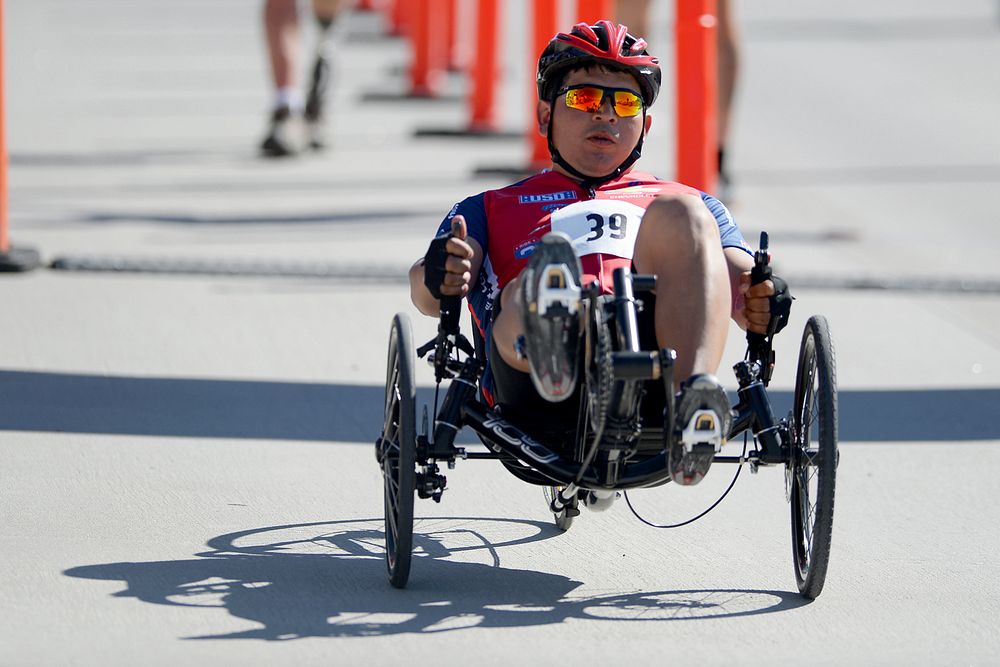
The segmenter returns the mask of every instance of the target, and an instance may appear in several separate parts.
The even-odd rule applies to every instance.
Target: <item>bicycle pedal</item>
[[[581,296],[581,289],[577,284],[572,271],[566,263],[544,265],[539,273],[537,297],[537,312],[540,317],[549,319],[570,317],[578,313]]]
[[[685,452],[691,452],[696,445],[712,445],[717,454],[725,443],[721,422],[717,414],[712,410],[701,409],[694,412],[686,427],[681,434],[681,439]]]

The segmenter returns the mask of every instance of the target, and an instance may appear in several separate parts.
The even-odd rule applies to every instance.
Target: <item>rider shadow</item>
[[[727,589],[632,592],[596,597],[572,593],[584,583],[558,574],[501,567],[496,548],[544,540],[559,534],[551,524],[526,520],[449,518],[431,520],[429,531],[418,525],[414,538],[414,571],[407,590],[396,590],[387,585],[382,547],[381,520],[362,520],[272,527],[220,536],[209,541],[210,550],[185,560],[77,566],[64,572],[68,576],[88,579],[123,581],[127,587],[114,596],[131,597],[154,604],[224,608],[231,616],[258,624],[257,628],[187,638],[287,640],[309,637],[351,637],[444,632],[476,627],[522,627],[555,624],[571,618],[649,621],[685,620],[745,616],[793,609],[809,602],[796,594],[776,591]],[[509,532],[511,528],[532,532],[520,539],[491,541],[486,534],[490,523]],[[452,558],[482,557],[484,551],[490,563],[466,562]]]

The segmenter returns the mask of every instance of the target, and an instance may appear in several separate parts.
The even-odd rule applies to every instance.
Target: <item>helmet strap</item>
[[[598,177],[585,175],[564,159],[554,146],[553,137],[553,127],[554,113],[550,113],[548,125],[547,138],[548,149],[553,163],[560,166],[571,175],[580,180],[580,185],[588,191],[592,191],[604,184],[618,178],[630,168],[640,158],[645,134],[645,127],[646,111],[643,107],[643,128],[636,145],[626,159],[614,170],[608,174]]]

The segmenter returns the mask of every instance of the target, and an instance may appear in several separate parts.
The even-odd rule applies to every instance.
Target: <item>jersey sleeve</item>
[[[437,236],[449,232],[451,227],[451,219],[456,215],[462,214],[466,221],[468,235],[477,241],[482,248],[484,253],[487,251],[487,223],[485,209],[485,192],[469,197],[455,205],[449,212],[439,226]]]
[[[706,193],[702,192],[700,196],[717,221],[723,248],[732,247],[741,249],[753,256],[753,252],[740,231],[727,207],[718,199]]]

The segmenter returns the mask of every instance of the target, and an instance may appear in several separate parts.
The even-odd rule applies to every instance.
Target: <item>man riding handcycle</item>
[[[550,488],[550,506],[560,526],[567,528],[581,500],[592,509],[606,506],[617,490],[674,482],[687,486],[700,482],[730,436],[752,430],[758,447],[752,457],[727,457],[731,462],[786,465],[793,502],[793,539],[801,591],[814,598],[822,587],[829,547],[829,530],[815,527],[832,521],[833,466],[815,466],[816,454],[836,453],[835,385],[828,331],[822,318],[812,318],[806,332],[810,351],[800,362],[795,411],[787,420],[775,420],[765,390],[772,366],[771,339],[787,321],[791,298],[784,282],[770,274],[765,247],[754,255],[724,205],[709,194],[633,170],[652,120],[647,111],[658,95],[661,78],[658,62],[626,28],[602,20],[595,25],[579,24],[552,39],[538,62],[536,121],[547,142],[554,167],[509,186],[469,197],[451,209],[425,255],[410,270],[411,299],[422,313],[441,318],[438,337],[420,351],[433,351],[437,379],[453,378],[433,426],[417,436],[409,323],[404,315],[397,316],[391,333],[385,423],[376,447],[385,482],[387,556],[391,583],[405,586],[410,562],[413,493],[439,500],[446,482],[437,465],[463,458],[499,458],[518,478]],[[749,332],[749,359],[737,367],[741,399],[734,410],[716,374],[723,354],[730,317]],[[455,433],[465,425],[472,427],[491,451],[479,455],[454,446]],[[457,331],[460,299],[467,299],[474,326],[472,346]],[[817,448],[810,443],[816,429],[824,437],[833,444]]]

